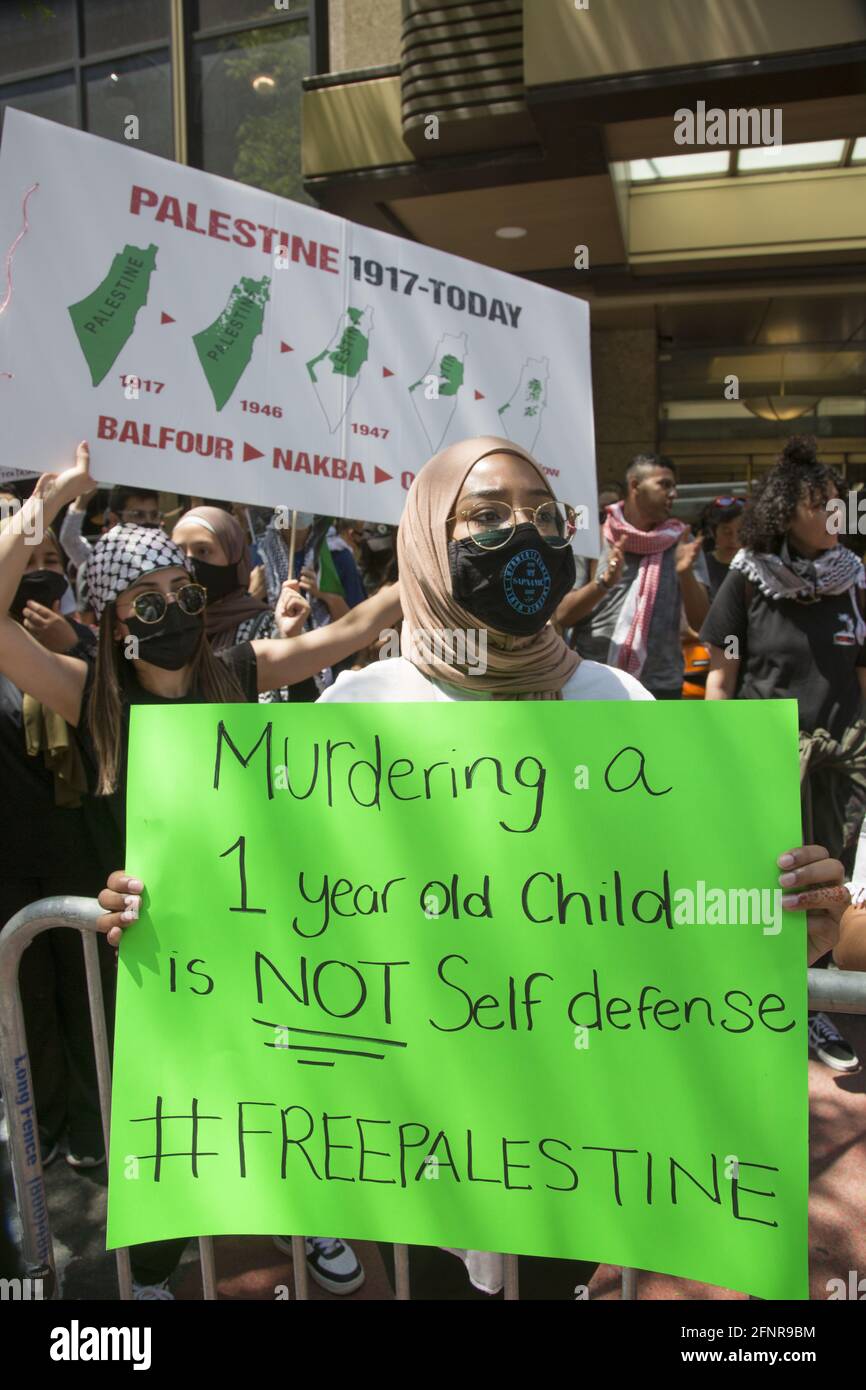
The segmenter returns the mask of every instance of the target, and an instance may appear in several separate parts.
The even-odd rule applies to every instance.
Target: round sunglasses
[[[168,608],[168,597],[159,590],[140,593],[131,603],[132,613],[144,624],[154,624],[163,620]],[[174,592],[173,597],[183,612],[192,616],[202,613],[207,603],[207,589],[196,583],[189,583]]]

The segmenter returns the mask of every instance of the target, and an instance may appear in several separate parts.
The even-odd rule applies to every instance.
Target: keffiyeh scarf
[[[647,657],[647,642],[660,579],[663,553],[679,542],[686,528],[683,522],[673,518],[651,531],[643,531],[630,524],[624,517],[623,503],[619,502],[608,508],[603,530],[604,538],[610,547],[624,539],[626,552],[642,555],[642,560],[635,578],[628,590],[611,637],[609,664],[636,676],[640,675]]]
[[[739,550],[730,564],[731,570],[739,570],[765,595],[772,599],[791,599],[803,602],[817,601],[820,597],[849,593],[855,620],[856,641],[861,644],[866,638],[866,627],[861,612],[857,593],[866,586],[866,573],[860,560],[854,552],[839,544],[811,559],[793,555],[784,540],[779,554],[754,552],[746,549]]]
[[[175,566],[183,568],[192,576],[192,568],[183,550],[160,529],[128,525],[118,525],[101,537],[95,544],[87,564],[87,589],[90,607],[99,621],[106,606],[145,574]]]

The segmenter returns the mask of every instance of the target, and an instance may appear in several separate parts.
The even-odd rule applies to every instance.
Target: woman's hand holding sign
[[[100,918],[97,924],[100,931],[106,933],[109,944],[115,947],[119,946],[123,930],[138,919],[144,885],[141,880],[129,876],[123,871],[115,871],[110,875],[106,886],[98,895],[99,904],[105,909],[106,915]]]
[[[780,856],[777,862],[782,871],[778,879],[783,892],[782,907],[789,911],[807,911],[807,924],[809,945],[808,960],[810,965],[829,951],[834,951],[839,941],[842,917],[850,903],[850,895],[845,885],[845,871],[840,861],[829,857],[828,851],[820,846],[808,845],[792,850]]]
[[[829,951],[838,952],[838,964],[844,969],[866,969],[866,910],[853,907],[845,881],[845,872],[840,860],[832,859],[822,846],[809,845],[790,850],[778,857],[777,863],[781,870],[779,882],[784,892],[782,907],[788,911],[807,911],[809,965]],[[144,887],[142,880],[127,875],[126,871],[114,871],[97,899],[106,912],[97,924],[112,946],[119,945],[123,931],[138,919]]]

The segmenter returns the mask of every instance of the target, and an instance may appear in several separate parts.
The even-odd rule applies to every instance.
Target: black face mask
[[[53,608],[54,603],[65,595],[67,582],[64,576],[57,571],[47,570],[36,570],[24,575],[20,582],[10,609],[11,614],[20,620],[23,615],[24,605],[29,601],[34,601],[48,608]]]
[[[185,613],[176,601],[168,606],[165,616],[157,623],[144,623],[133,615],[124,621],[131,634],[138,639],[138,650],[136,654],[140,659],[160,668],[168,670],[178,670],[189,664],[196,654],[203,639],[204,626],[201,614],[192,615]]]
[[[574,585],[576,572],[574,556],[570,545],[559,548],[549,546],[530,522],[517,526],[508,544],[494,550],[481,549],[470,539],[452,540],[448,546],[453,598],[487,627],[512,635],[530,635],[540,631],[553,614],[562,598]]]
[[[234,592],[240,587],[237,575],[237,565],[214,565],[196,557],[192,557],[192,566],[195,580],[207,590],[208,604],[216,602]]]

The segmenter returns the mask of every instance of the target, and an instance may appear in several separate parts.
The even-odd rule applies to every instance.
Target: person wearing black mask
[[[99,891],[101,875],[81,804],[87,786],[72,734],[64,720],[44,708],[5,675],[0,675],[0,847],[0,926],[30,903],[59,894],[90,896]],[[82,950],[74,932],[58,929],[40,934],[23,955],[19,975],[36,1100],[43,1166],[55,1160],[65,1135],[68,1140],[67,1162],[76,1169],[97,1166],[105,1159]],[[60,616],[61,601],[68,591],[62,551],[50,529],[37,543],[26,545],[27,565],[9,606],[10,617],[54,651],[87,653],[95,645],[89,630]],[[115,977],[113,955],[99,942],[104,995],[110,1012]]]
[[[410,489],[397,540],[404,623],[402,655],[344,675],[321,698],[325,700],[453,700],[473,697],[561,699],[651,698],[638,681],[626,673],[582,658],[570,651],[549,624],[558,604],[574,583],[575,565],[571,544],[576,518],[574,509],[554,497],[538,462],[505,439],[485,436],[456,443],[427,462]]]
[[[278,618],[269,604],[250,595],[248,588],[251,572],[246,539],[240,524],[234,516],[220,507],[203,505],[189,510],[180,517],[172,532],[172,538],[186,554],[196,580],[207,592],[207,605],[204,616],[207,635],[215,652],[221,652],[247,641],[295,636],[301,629],[305,614],[290,619]],[[311,678],[296,686],[260,693],[260,703],[297,699],[314,700],[317,694],[315,683]]]
[[[8,681],[76,728],[89,794],[82,801],[95,850],[83,854],[102,880],[124,860],[126,753],[131,705],[252,702],[260,692],[295,683],[366,645],[399,616],[399,600],[392,589],[360,605],[339,622],[292,638],[247,641],[215,654],[205,637],[206,590],[195,581],[187,554],[159,529],[129,525],[115,527],[95,543],[88,565],[88,589],[100,630],[95,660],[47,652],[9,615],[30,553],[26,538],[40,517],[48,527],[65,504],[92,488],[88,446],[79,444],[74,465],[59,474],[43,474],[23,509],[21,524],[0,529],[0,671]],[[161,1285],[177,1261],[177,1241],[135,1253],[132,1270],[146,1297],[168,1297]],[[307,607],[294,582],[284,585],[277,607],[277,618],[304,618]],[[64,889],[93,897],[94,885]]]

